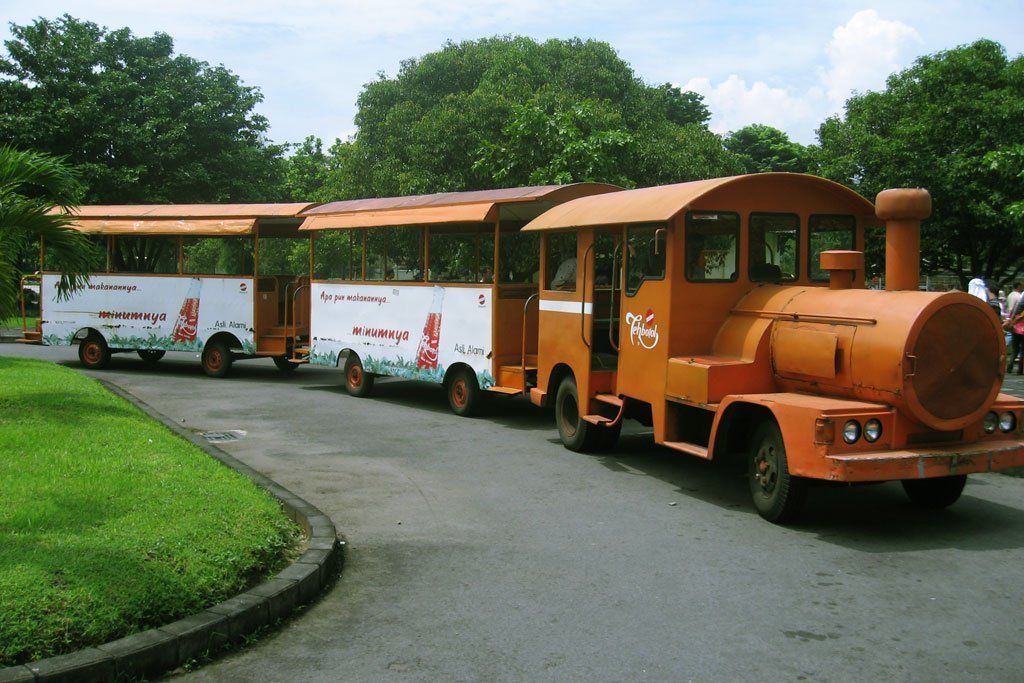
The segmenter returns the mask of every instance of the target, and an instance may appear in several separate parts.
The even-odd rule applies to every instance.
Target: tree
[[[807,173],[811,166],[810,153],[805,146],[791,141],[786,133],[773,127],[761,124],[753,124],[727,134],[724,142],[726,149],[740,157],[747,173],[769,172],[773,171]]]
[[[4,145],[0,150],[0,321],[18,314],[20,278],[19,256],[27,250],[36,249],[40,239],[44,239],[49,267],[63,272],[58,287],[58,296],[65,296],[82,285],[98,253],[85,235],[67,227],[69,222],[68,207],[74,204],[81,189],[74,172],[59,159],[48,155],[19,151]],[[54,204],[63,208],[63,213],[49,213]]]
[[[110,30],[66,15],[56,20],[40,19],[27,26],[10,25],[13,38],[5,43],[8,55],[0,60],[0,137],[18,146],[62,156],[79,168],[86,188],[84,203],[169,203],[267,201],[281,196],[283,167],[280,148],[266,141],[267,120],[252,110],[263,98],[257,89],[242,85],[237,77],[222,66],[213,67],[184,55],[174,55],[172,37],[159,32],[150,37],[134,37],[128,28]]]
[[[1024,238],[1020,221],[1006,207],[1021,198],[1020,178],[997,163],[994,171],[992,152],[1003,160],[1012,158],[1012,150],[1024,141],[1024,58],[1008,59],[1001,45],[984,40],[918,59],[912,67],[889,77],[885,91],[856,95],[847,101],[844,118],[830,117],[818,130],[822,173],[853,188],[870,198],[885,187],[916,186],[928,188],[933,197],[933,215],[922,227],[923,272],[950,270],[960,275],[963,286],[974,275],[1004,283],[1018,275],[1024,262]]]
[[[722,148],[721,140],[706,128],[708,113],[700,95],[666,85],[657,88],[643,84],[607,43],[589,40],[550,40],[542,44],[525,37],[499,37],[446,45],[442,50],[403,62],[395,79],[381,75],[360,94],[356,141],[345,151],[340,173],[346,196],[376,196],[479,189],[553,182],[604,181],[630,186],[682,181],[710,175],[725,175],[741,169],[736,159]],[[702,156],[679,163],[683,152]]]

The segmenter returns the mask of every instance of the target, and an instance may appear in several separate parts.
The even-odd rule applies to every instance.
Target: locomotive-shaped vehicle
[[[900,480],[911,499],[925,506],[944,507],[958,499],[968,474],[1024,464],[1021,400],[999,393],[1007,357],[1000,322],[986,302],[962,292],[918,292],[920,221],[930,214],[931,198],[925,190],[888,190],[879,194],[876,206],[840,185],[813,176],[769,173],[655,187],[581,198],[552,208],[523,228],[542,233],[542,255],[558,240],[575,240],[579,269],[573,291],[541,287],[536,384],[529,392],[535,404],[553,403],[561,441],[572,450],[599,446],[616,438],[623,418],[634,416],[651,424],[658,444],[707,459],[737,452],[746,453],[750,488],[758,513],[772,521],[788,520],[800,509],[808,481],[861,482]],[[876,217],[886,223],[886,291],[864,289],[864,230]]]

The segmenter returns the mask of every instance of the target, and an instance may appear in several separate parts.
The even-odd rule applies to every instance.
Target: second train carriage
[[[310,344],[298,353],[313,364],[343,367],[348,392],[362,397],[371,391],[375,375],[395,376],[444,384],[452,409],[461,416],[475,413],[484,392],[518,394],[533,385],[537,352],[537,295],[539,288],[538,236],[520,232],[523,225],[557,204],[580,197],[619,191],[615,185],[583,183],[565,186],[545,186],[335,202],[309,209],[301,230],[313,234],[313,270]]]

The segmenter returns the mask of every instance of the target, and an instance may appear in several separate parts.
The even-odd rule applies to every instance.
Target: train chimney
[[[887,189],[877,195],[875,203],[877,217],[886,222],[886,290],[918,290],[920,274],[920,222],[931,214],[931,197],[926,189]]]

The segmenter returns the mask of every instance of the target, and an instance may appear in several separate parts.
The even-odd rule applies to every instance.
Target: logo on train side
[[[626,322],[630,329],[630,341],[634,346],[639,345],[647,349],[652,349],[657,346],[659,339],[658,326],[655,320],[655,315],[652,309],[648,309],[648,311],[643,315],[627,312],[626,317]]]

